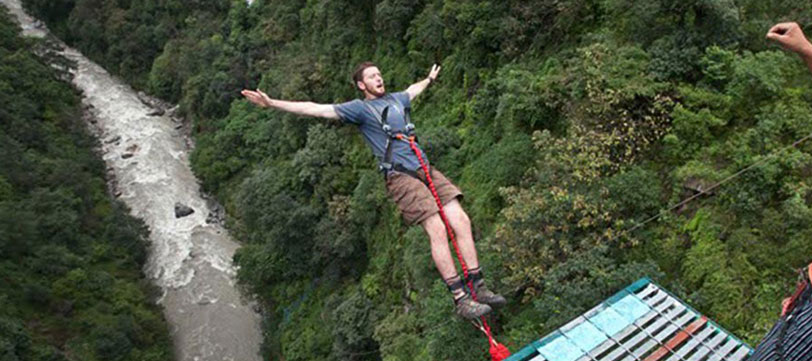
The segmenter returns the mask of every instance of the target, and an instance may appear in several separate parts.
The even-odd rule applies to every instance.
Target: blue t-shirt
[[[406,125],[404,108],[410,108],[410,100],[407,92],[397,92],[370,100],[357,99],[347,102],[333,105],[336,112],[344,123],[357,125],[367,143],[379,161],[383,161],[388,135],[383,131],[380,118],[384,108],[389,106],[387,121],[393,132],[403,131]],[[410,170],[420,169],[420,163],[410,147],[408,141],[393,140],[391,147],[392,159],[392,164],[399,164]],[[418,145],[424,160],[428,165],[428,158]]]

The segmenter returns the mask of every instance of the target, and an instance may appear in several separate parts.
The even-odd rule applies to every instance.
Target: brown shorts
[[[388,176],[386,182],[388,196],[396,203],[405,222],[409,225],[419,224],[426,219],[435,214],[439,211],[435,200],[430,190],[426,184],[410,175],[401,172],[393,171]],[[443,204],[445,204],[458,197],[462,198],[462,192],[453,184],[439,171],[432,167],[430,170],[431,177],[436,190]],[[418,172],[422,178],[423,174],[422,169]]]

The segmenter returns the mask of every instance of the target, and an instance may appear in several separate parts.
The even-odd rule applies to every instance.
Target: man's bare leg
[[[430,239],[432,257],[438,270],[453,296],[456,306],[456,313],[465,318],[470,319],[476,318],[490,312],[491,308],[487,305],[476,302],[466,293],[463,285],[463,281],[457,273],[456,267],[451,252],[448,241],[445,225],[438,213],[428,218],[421,223],[423,227]]]
[[[446,280],[457,276],[457,271],[451,253],[449,245],[445,226],[439,214],[439,213],[428,218],[421,223],[423,227],[430,239],[431,245],[431,250],[432,258],[442,278]]]
[[[507,303],[504,297],[491,291],[484,283],[483,274],[480,269],[472,233],[470,220],[457,199],[453,199],[444,206],[443,209],[455,234],[460,250],[467,265],[469,270],[469,280],[473,283],[473,287],[476,293],[478,301],[494,306],[501,306]]]
[[[462,255],[468,269],[479,269],[478,259],[471,228],[471,223],[468,216],[457,199],[453,199],[442,207],[447,217],[453,231]]]

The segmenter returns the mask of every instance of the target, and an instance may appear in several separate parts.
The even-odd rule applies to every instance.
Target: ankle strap
[[[449,280],[444,280],[448,289],[450,293],[455,293],[463,289],[464,288],[464,284],[461,278],[458,278],[457,280],[449,282]]]
[[[454,298],[454,304],[456,305],[460,303],[462,301],[468,298],[471,298],[471,294],[467,292],[464,292],[463,295],[457,298]]]
[[[474,273],[469,273],[468,278],[467,276],[467,281],[474,283],[483,279],[484,275],[482,271],[480,269],[478,272]]]

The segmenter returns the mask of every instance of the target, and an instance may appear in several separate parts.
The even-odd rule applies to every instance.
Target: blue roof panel
[[[680,300],[645,277],[609,298],[604,302],[555,331],[526,347],[505,361],[535,361],[543,359],[547,361],[575,361],[584,356],[591,360],[602,361],[606,358],[615,358],[624,355],[638,359],[652,353],[663,352],[661,344],[667,341],[685,344],[687,348],[679,349],[682,354],[710,355],[736,361],[744,361],[752,351],[750,347],[711,322],[705,325],[686,331],[691,320],[701,316]],[[714,347],[711,339],[720,340],[719,336],[732,341],[723,348]],[[657,336],[658,340],[640,341],[652,337],[655,326],[659,330]],[[684,335],[687,331],[689,335],[689,342],[685,342]],[[690,316],[683,312],[686,308],[692,311]],[[666,352],[671,352],[670,347]]]

